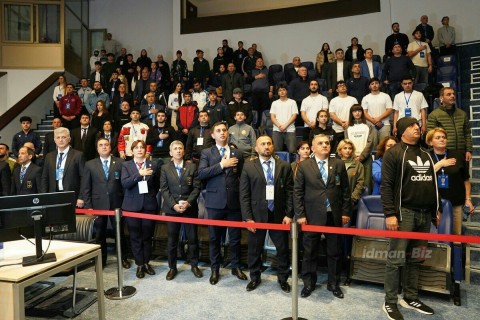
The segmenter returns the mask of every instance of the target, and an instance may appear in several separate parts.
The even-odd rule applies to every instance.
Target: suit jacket
[[[42,168],[38,166],[32,162],[27,169],[22,183],[20,183],[20,176],[21,166],[19,165],[15,166],[12,177],[11,191],[11,195],[19,195],[36,194],[40,192]]]
[[[98,157],[92,160],[86,162],[82,179],[81,191],[84,201],[84,205],[86,209],[91,209],[112,210],[117,208],[121,208],[123,199],[123,191],[120,178],[121,174],[123,160],[112,156],[110,161],[108,178],[106,178],[104,173],[102,159]]]
[[[243,76],[239,73],[234,71],[231,75],[228,71],[222,78],[222,91],[224,99],[227,103],[231,101],[233,98],[233,90],[236,88],[240,88],[243,92],[244,83]]]
[[[347,172],[343,161],[333,158],[328,158],[328,177],[327,184],[324,183],[320,174],[320,170],[314,158],[310,158],[300,163],[294,182],[293,200],[295,211],[296,219],[307,217],[308,224],[315,225],[326,225],[327,219],[327,213],[325,203],[328,197],[334,217],[334,224],[339,227],[342,226],[342,215],[351,216],[351,197]]]
[[[374,76],[378,78],[379,79],[381,79],[382,73],[382,68],[380,64],[376,61],[372,61],[372,64]],[[361,72],[361,76],[363,76],[369,79],[371,78],[370,75],[368,68],[367,62],[368,61],[364,60],[360,62]]]
[[[327,79],[328,89],[333,89],[333,91],[335,91],[335,87],[337,80],[337,60],[336,62],[330,63]],[[343,73],[344,81],[346,81],[352,77],[351,68],[351,62],[343,60]]]
[[[71,146],[75,149],[83,152],[86,161],[92,160],[96,155],[96,141],[98,132],[97,129],[90,125],[87,131],[87,135],[82,142],[81,135],[82,129],[79,127],[72,130],[71,139]]]
[[[162,193],[163,199],[162,211],[169,215],[176,215],[180,214],[173,209],[174,205],[178,204],[180,200],[186,200],[191,206],[181,215],[190,216],[198,216],[198,210],[197,199],[199,195],[201,183],[198,177],[197,168],[195,164],[184,161],[181,176],[178,176],[178,172],[173,161],[172,161],[162,166],[160,181],[160,189]]]
[[[83,199],[83,198],[80,192],[81,183],[85,162],[83,153],[70,147],[69,149],[64,167],[63,186],[64,191],[75,191],[76,199]],[[56,179],[56,163],[58,156],[58,151],[54,151],[46,155],[42,173],[41,186],[41,193],[49,193],[56,192],[56,188],[57,184]]]
[[[255,158],[252,160],[247,160],[243,168],[240,180],[240,201],[243,220],[252,220],[265,223],[269,222],[266,195],[266,186],[267,184],[263,167],[259,158]],[[292,199],[293,189],[293,179],[292,170],[290,164],[282,160],[275,156],[274,189],[274,223],[282,223],[284,217],[287,216],[293,219],[293,203]]]
[[[0,161],[0,196],[7,196],[10,194],[11,184],[11,172],[10,167],[7,161]]]
[[[56,150],[56,145],[54,139],[54,135],[53,131],[51,132],[46,133],[45,138],[45,140],[43,150],[43,154],[45,155],[51,152]]]
[[[141,210],[152,211],[157,212],[158,209],[156,196],[159,190],[159,172],[156,163],[146,160],[146,166],[152,168],[154,174],[145,177],[145,181],[147,181],[148,187],[148,193],[143,194],[139,194],[139,190],[138,183],[143,180],[144,177],[140,176],[136,163],[132,160],[124,162],[122,165],[121,182],[124,192],[124,198],[122,206],[123,210],[138,212]]]
[[[205,205],[207,208],[220,209],[226,208],[228,203],[228,208],[236,210],[240,209],[239,196],[239,181],[243,165],[243,155],[241,151],[230,147],[230,157],[236,157],[239,161],[236,167],[224,168],[223,170],[220,165],[221,157],[218,149],[216,145],[209,148],[202,150],[201,156],[198,169],[198,176],[200,180],[205,180],[206,184],[206,194]]]

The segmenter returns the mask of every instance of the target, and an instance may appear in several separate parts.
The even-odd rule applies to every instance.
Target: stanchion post
[[[121,250],[121,230],[120,232],[121,224],[121,210],[117,208],[115,211],[116,238],[117,262],[118,287],[114,287],[109,289],[105,292],[105,295],[108,299],[117,300],[125,299],[131,297],[137,293],[136,288],[132,286],[124,286],[123,281],[122,253]]]
[[[293,221],[291,224],[292,252],[292,284],[291,288],[292,288],[291,292],[292,298],[292,316],[282,320],[308,320],[305,318],[299,318],[298,315],[298,225],[296,221]]]

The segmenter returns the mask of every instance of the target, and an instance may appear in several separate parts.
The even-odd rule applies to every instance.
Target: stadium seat
[[[382,63],[381,58],[381,56],[379,55],[373,55],[372,57],[372,61],[375,61],[379,63]]]
[[[256,127],[256,125],[258,122],[258,111],[254,110],[252,110],[253,117],[252,124],[251,123],[252,127]]]
[[[280,157],[280,159],[281,159],[290,163],[290,153],[285,151],[277,151],[274,153]]]
[[[285,83],[285,74],[282,72],[277,72],[272,75],[274,86],[277,87],[281,83]]]
[[[279,72],[283,72],[283,68],[282,65],[278,64],[274,64],[269,67],[269,74],[273,74]]]
[[[414,90],[421,92],[423,92],[427,86],[429,84],[425,83],[418,83],[414,84]]]
[[[437,82],[448,81],[455,81],[457,76],[457,71],[455,66],[442,66],[444,67],[439,67],[437,70]]]
[[[444,56],[440,56],[437,61],[437,67],[440,68],[446,66],[452,66],[456,67],[457,65],[457,59],[455,55],[446,55]]]
[[[314,65],[314,63],[310,61],[305,61],[307,62],[303,62],[300,64],[308,69],[306,70],[315,70]]]
[[[310,71],[309,69],[307,75],[308,79],[316,79],[318,75],[316,70],[315,69],[311,69]]]

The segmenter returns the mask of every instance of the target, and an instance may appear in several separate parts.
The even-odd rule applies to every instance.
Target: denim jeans
[[[418,299],[418,283],[419,269],[425,258],[416,256],[414,250],[424,250],[428,244],[428,240],[420,240],[391,238],[390,240],[386,265],[384,287],[386,295],[385,300],[386,303],[397,303],[398,285],[399,287],[399,267],[403,267],[403,287],[404,297],[410,299]],[[429,232],[430,230],[432,216],[430,211],[425,212],[416,211],[401,207],[402,221],[399,221],[399,231]]]
[[[284,143],[287,147],[288,152],[292,154],[295,153],[296,147],[296,137],[295,132],[283,132],[273,131],[272,136],[273,143],[277,151],[283,151],[284,149]]]

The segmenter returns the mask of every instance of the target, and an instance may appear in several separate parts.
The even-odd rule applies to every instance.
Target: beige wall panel
[[[22,68],[43,69],[47,68],[58,69],[63,69],[64,65],[63,50],[63,46],[42,46],[34,45],[36,46],[14,45],[3,45],[2,47],[0,68]]]

